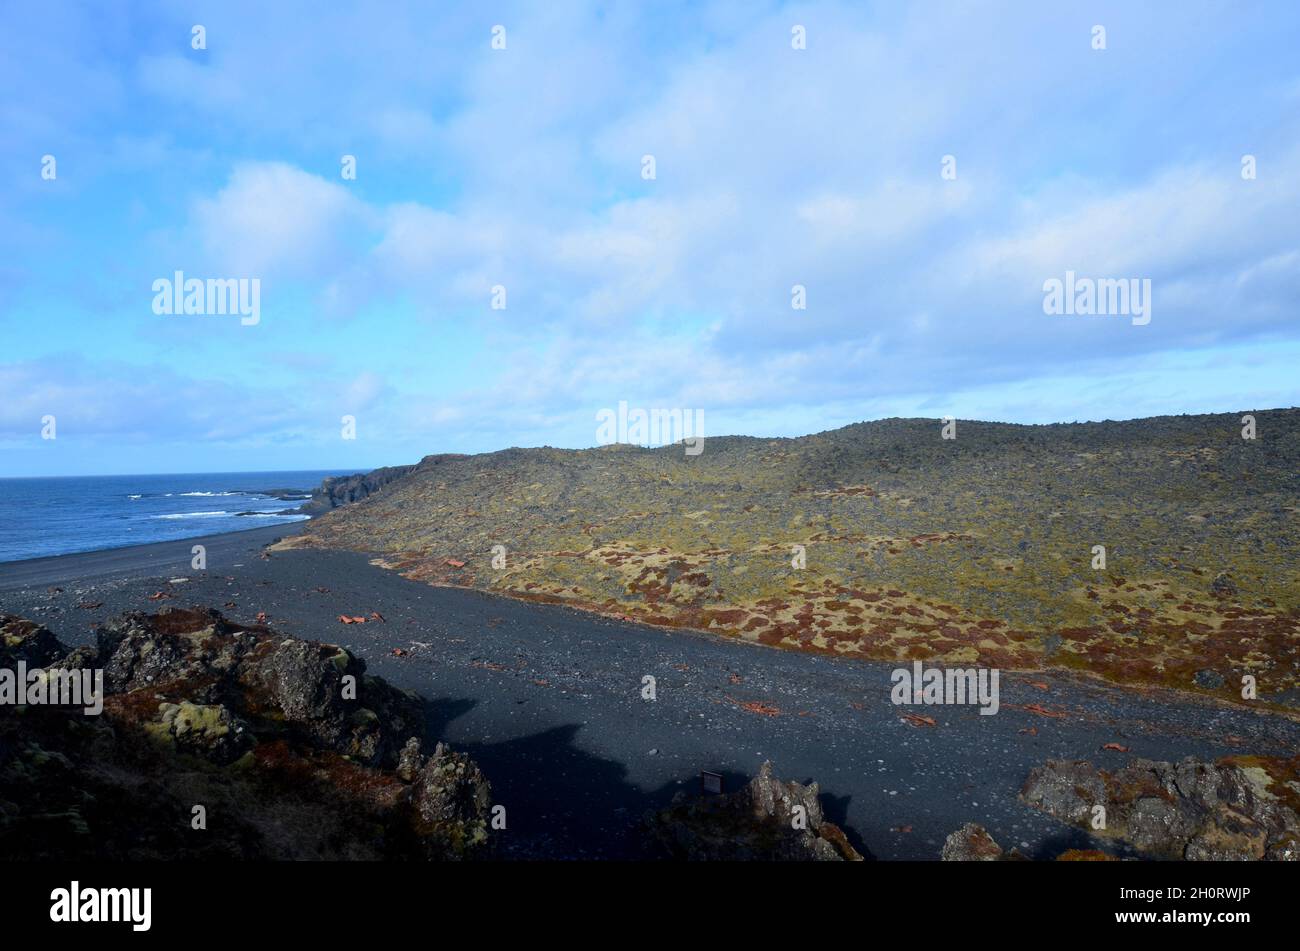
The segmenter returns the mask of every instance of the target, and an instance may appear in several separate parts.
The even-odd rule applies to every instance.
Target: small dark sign
[[[705,794],[721,794],[723,791],[723,778],[721,774],[709,771],[700,771],[702,790]]]

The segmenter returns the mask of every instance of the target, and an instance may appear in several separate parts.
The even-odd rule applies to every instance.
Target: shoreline
[[[38,585],[102,580],[132,576],[144,569],[172,570],[179,574],[191,572],[192,546],[201,543],[210,554],[236,550],[252,545],[260,547],[297,532],[306,521],[270,526],[259,526],[229,532],[191,536],[170,541],[160,541],[0,562],[0,592]]]
[[[781,777],[819,782],[828,817],[880,859],[936,860],[945,838],[968,821],[980,822],[999,840],[1046,859],[1067,839],[1086,848],[1089,836],[1028,807],[1016,795],[1032,769],[1051,759],[1086,759],[1110,770],[1140,757],[1166,761],[1239,755],[1281,755],[1300,746],[1300,723],[1254,710],[1210,707],[1198,699],[1153,695],[1048,672],[1003,677],[999,715],[982,717],[972,706],[927,705],[927,726],[905,720],[912,708],[891,703],[889,662],[769,649],[690,629],[660,628],[567,607],[514,599],[475,589],[432,586],[371,564],[366,553],[323,549],[262,550],[264,545],[291,532],[268,527],[205,537],[207,571],[190,569],[192,539],[0,564],[0,610],[40,623],[71,647],[93,642],[97,626],[130,610],[152,614],[169,607],[215,608],[237,624],[266,624],[281,634],[341,645],[366,662],[368,672],[428,699],[429,735],[474,758],[511,814],[507,858],[646,858],[636,816],[667,805],[676,791],[697,785],[700,769],[720,772],[734,789],[769,759]],[[658,679],[658,703],[647,703],[640,695],[647,673]],[[342,624],[339,615],[371,617],[362,624]]]
[[[685,626],[656,624],[611,613],[584,603],[518,595],[471,586],[410,580],[396,570],[371,564],[375,553],[307,546],[271,549],[275,543],[303,533],[308,520],[279,526],[267,526],[174,540],[0,562],[0,609],[5,593],[47,586],[138,580],[171,572],[176,575],[192,575],[191,550],[194,544],[204,544],[209,558],[261,558],[264,551],[274,557],[301,550],[361,558],[374,570],[428,589],[456,592],[514,605],[557,610],[627,628],[638,628],[665,636],[683,635],[741,650],[759,648],[776,654],[825,658],[828,662],[886,667],[910,666],[911,662],[816,650],[798,650],[726,636],[713,631]],[[1035,668],[1002,668],[1004,674],[1024,680],[1041,677],[1161,700],[1166,703],[1203,706],[1208,710],[1229,711],[1280,718],[1300,724],[1300,710],[1270,701],[1257,701],[1255,705],[1240,704],[1209,694],[1163,686],[1125,683],[1111,680],[1093,671],[1048,666]],[[219,608],[218,603],[203,606]]]

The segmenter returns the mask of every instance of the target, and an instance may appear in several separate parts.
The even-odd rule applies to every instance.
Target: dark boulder
[[[66,649],[49,630],[35,623],[12,615],[0,614],[0,664],[11,667],[21,661],[30,668],[44,668],[66,653]]]

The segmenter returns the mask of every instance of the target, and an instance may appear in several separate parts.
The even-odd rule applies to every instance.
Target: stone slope
[[[513,449],[479,456],[430,456],[380,493],[328,513],[283,545],[337,547],[376,553],[383,565],[429,583],[467,586],[800,650],[1011,669],[1072,668],[1127,683],[1172,686],[1241,701],[1242,675],[1255,676],[1261,700],[1300,706],[1300,409],[1255,412],[1258,439],[1242,439],[1240,413],[1166,418],[1039,427],[959,421],[956,440],[943,440],[937,420],[885,420],[795,439],[711,438],[697,457],[674,445],[652,450],[618,445],[591,450]],[[1106,547],[1106,568],[1092,567],[1098,544]],[[807,566],[794,566],[801,545]]]

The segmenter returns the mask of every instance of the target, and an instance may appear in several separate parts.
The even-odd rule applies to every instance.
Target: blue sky
[[[1286,407],[1300,402],[1300,8],[1291,2],[1007,3],[691,3],[222,3],[4,3],[0,18],[0,476],[371,467],[516,445],[592,446],[598,411],[619,405],[703,410],[708,434],[796,435],[895,414],[1044,422]],[[1152,280],[1151,322],[1044,315],[1043,282],[1066,274]],[[153,281],[179,271],[198,278],[258,278],[262,320],[153,314]],[[792,285],[807,287],[807,310],[790,308]],[[356,180],[340,176],[342,155],[356,156]],[[356,440],[341,439],[342,416],[356,417]],[[56,416],[57,439],[41,439],[43,416]],[[490,308],[492,286],[506,287],[506,309]],[[206,50],[191,48],[192,26],[206,28]],[[491,48],[493,26],[505,26],[506,49]],[[1242,156],[1255,156],[1256,178],[1242,178]],[[791,49],[794,26],[805,27],[806,49]],[[956,157],[956,178],[940,175],[944,155]],[[641,177],[645,154],[655,156],[655,180]],[[41,177],[44,155],[57,161],[54,180]]]

